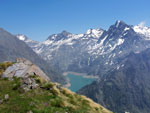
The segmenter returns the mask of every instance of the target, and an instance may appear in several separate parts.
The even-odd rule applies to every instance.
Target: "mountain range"
[[[47,61],[52,63],[55,68],[64,72],[71,71],[81,73],[85,73],[88,75],[92,75],[99,76],[98,80],[84,87],[78,91],[79,94],[83,94],[87,96],[97,102],[116,113],[149,113],[150,109],[150,102],[149,104],[150,96],[150,70],[150,28],[140,25],[129,25],[122,21],[118,20],[114,24],[110,26],[108,30],[98,29],[89,29],[86,33],[82,34],[74,34],[64,31],[58,34],[54,34],[48,37],[46,41],[40,42],[34,41],[30,39],[23,35],[17,35],[18,38],[23,41],[31,47],[39,56]]]
[[[93,100],[116,113],[122,113],[126,112],[133,113],[148,113],[150,110],[150,102],[149,104],[150,96],[150,70],[150,28],[140,25],[129,25],[122,21],[117,20],[114,24],[110,26],[108,30],[105,30],[101,28],[95,29],[89,29],[86,33],[82,34],[73,34],[66,31],[62,31],[61,33],[50,35],[44,42],[40,42],[29,39],[27,36],[21,34],[13,35],[0,27],[0,62],[7,61],[15,61],[15,59],[19,57],[23,57],[31,61],[37,65],[49,76],[52,81],[60,83],[64,85],[66,82],[66,77],[61,74],[61,73],[69,71],[81,73],[85,73],[90,76],[90,75],[94,75],[100,77],[96,81],[80,89],[77,93],[85,95]]]
[[[129,53],[133,51],[133,52],[138,53],[150,47],[150,28],[139,25],[133,26],[134,25],[129,25],[122,21],[118,20],[115,24],[110,26],[108,30],[104,30],[100,28],[98,29],[91,29],[87,30],[87,32],[83,34],[73,34],[66,31],[64,31],[58,34],[54,34],[49,36],[46,41],[42,42],[40,42],[34,41],[28,38],[24,35],[17,35],[18,38],[26,43],[42,58],[49,62],[57,69],[62,71],[63,72],[70,71],[82,73],[85,73],[89,75],[96,75],[101,76],[111,69],[116,68],[120,65],[119,64],[121,58],[126,56],[130,54]]]

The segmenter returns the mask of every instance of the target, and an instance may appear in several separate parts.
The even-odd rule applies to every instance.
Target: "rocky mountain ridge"
[[[103,75],[109,70],[118,66],[121,58],[126,56],[132,51],[136,53],[137,53],[150,47],[150,43],[149,36],[149,28],[147,27],[142,27],[139,25],[135,26],[129,25],[122,21],[115,21],[117,22],[108,29],[109,30],[97,29],[89,29],[86,33],[82,34],[72,34],[66,31],[61,32],[63,33],[56,34],[49,36],[47,40],[43,42],[40,42],[37,44],[33,41],[34,44],[30,43],[27,41],[25,41],[32,49],[44,59],[47,61],[51,62],[56,69],[63,71],[61,72],[72,71],[82,73],[86,73],[90,75]],[[140,30],[143,29],[142,31]]]
[[[102,77],[97,81],[93,82],[92,84],[88,85],[83,88],[77,93],[82,94],[83,94],[106,107],[116,113],[124,113],[125,111],[131,113],[149,113],[150,109],[150,101],[149,103],[150,95],[150,50],[149,48],[139,53],[136,53],[132,52],[127,56],[121,60],[120,66],[119,66],[115,69],[113,69],[108,72]]]

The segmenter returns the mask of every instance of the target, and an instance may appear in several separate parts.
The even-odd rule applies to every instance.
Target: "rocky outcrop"
[[[20,88],[22,88],[26,91],[29,91],[31,89],[36,89],[39,85],[34,78],[33,78],[27,77],[29,78],[24,78],[22,81],[21,86],[20,84]]]
[[[13,80],[13,77],[17,77],[22,79],[22,81],[19,87],[24,89],[25,91],[29,91],[30,89],[34,89],[38,87],[40,85],[35,81],[37,80],[33,77],[37,77],[35,78],[39,77],[41,80],[46,81],[50,81],[50,80],[46,74],[37,66],[28,60],[27,60],[23,58],[17,58],[16,61],[16,63],[15,63],[11,66],[8,67],[3,74],[2,77],[7,77],[11,80]]]
[[[3,73],[2,77],[10,77],[8,78],[12,77],[16,77],[27,78],[32,75],[33,75],[37,76],[36,75],[45,80],[48,81],[50,80],[48,76],[37,66],[28,60],[27,60],[23,58],[17,58],[16,61],[16,63],[6,69],[7,70]]]

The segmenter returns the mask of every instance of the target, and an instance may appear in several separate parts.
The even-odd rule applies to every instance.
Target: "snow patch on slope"
[[[108,36],[107,34],[101,41],[100,44],[101,47]]]
[[[130,28],[129,27],[125,27],[124,31],[130,30]]]
[[[104,31],[101,29],[90,29],[88,30],[87,31],[85,34],[89,36],[87,37],[99,38],[102,34]]]

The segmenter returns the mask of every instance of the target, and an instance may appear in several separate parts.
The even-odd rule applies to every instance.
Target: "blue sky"
[[[109,26],[115,23],[116,20],[122,20],[129,24],[135,25],[141,22],[146,22],[146,26],[150,26],[150,0],[0,0],[0,26],[13,34],[18,34],[18,33],[27,35],[29,37],[34,40],[40,41],[44,41],[48,36],[54,33],[58,33],[64,30],[66,30],[72,33],[82,33],[86,32],[87,29],[92,28],[99,28],[108,29]]]

